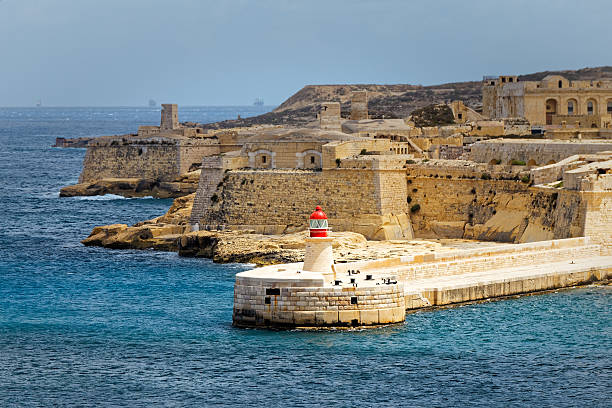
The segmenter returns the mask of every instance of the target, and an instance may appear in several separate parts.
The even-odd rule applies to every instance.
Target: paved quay
[[[612,278],[612,256],[598,256],[585,259],[567,260],[549,263],[525,265],[516,267],[447,276],[441,276],[423,279],[405,280],[404,289],[407,300],[406,306],[410,309],[426,306],[439,306],[506,296],[516,295],[561,288],[603,281]],[[413,302],[408,301],[414,298],[422,300]]]

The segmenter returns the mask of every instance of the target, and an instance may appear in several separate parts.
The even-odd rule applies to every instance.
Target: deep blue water
[[[179,258],[176,254],[148,251],[117,251],[84,247],[79,243],[95,225],[134,222],[163,214],[171,200],[88,198],[58,198],[59,188],[77,181],[84,149],[51,149],[56,136],[72,137],[134,132],[139,124],[158,124],[159,110],[140,108],[61,108],[23,109],[0,108],[0,205],[4,213],[0,236],[0,406],[277,406],[303,406],[312,405],[358,407],[381,406],[610,406],[612,379],[612,300],[610,287],[591,287],[409,315],[405,324],[372,330],[345,332],[274,332],[231,328],[233,275],[245,265],[216,265],[204,259]],[[247,107],[243,108],[181,108],[179,114],[182,121],[211,121],[263,112],[265,108]]]

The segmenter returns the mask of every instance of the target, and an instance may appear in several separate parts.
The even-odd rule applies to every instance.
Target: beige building
[[[531,125],[554,125],[562,122],[579,127],[597,127],[604,128],[609,127],[612,120],[612,79],[605,79],[594,81],[571,81],[559,75],[550,75],[539,81],[520,81],[517,76],[486,77],[483,81],[483,114],[492,119],[515,117],[523,117],[529,121]]]

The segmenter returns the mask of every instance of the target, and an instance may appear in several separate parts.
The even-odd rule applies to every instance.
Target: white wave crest
[[[155,199],[151,196],[137,197],[125,197],[120,195],[112,194],[104,194],[106,195],[92,196],[84,196],[70,197],[75,200],[96,201],[101,201],[120,200],[143,199]]]

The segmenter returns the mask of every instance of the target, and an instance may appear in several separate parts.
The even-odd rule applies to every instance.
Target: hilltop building
[[[548,75],[540,81],[520,81],[518,76],[485,77],[483,81],[483,115],[493,119],[520,117],[527,119],[532,126],[555,125],[569,125],[581,128],[608,128],[612,126],[612,80],[580,81],[571,81],[559,75]]]

